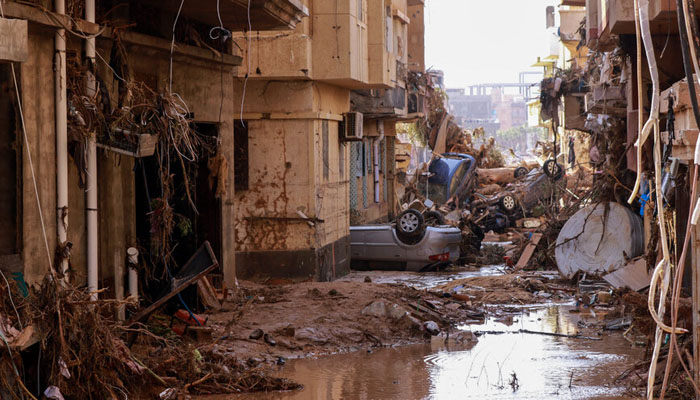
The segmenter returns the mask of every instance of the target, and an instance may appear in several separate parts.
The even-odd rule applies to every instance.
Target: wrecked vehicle
[[[462,241],[462,234],[459,228],[447,226],[424,226],[422,214],[416,210],[408,209],[401,214],[396,224],[354,226],[350,227],[351,254],[351,267],[356,270],[379,269],[391,269],[421,271],[437,270],[452,263],[460,257],[460,245]],[[402,216],[406,219],[414,222],[404,221],[404,223],[413,224],[415,230],[412,236],[406,236],[400,232],[398,227]]]
[[[548,203],[554,200],[554,196],[557,185],[554,183],[566,178],[564,172],[560,165],[553,160],[549,160],[540,168],[536,168],[529,171],[522,167],[516,169],[514,174],[517,181],[507,186],[504,191],[493,196],[488,197],[476,193],[470,205],[470,209],[476,220],[486,231],[491,230],[497,231],[510,225],[513,220],[537,214],[536,208],[540,202]]]
[[[457,208],[465,207],[472,193],[477,181],[477,164],[475,158],[467,154],[457,153],[443,153],[440,158],[435,158],[430,164],[428,168],[428,174],[421,176],[419,180],[419,191],[428,199],[437,204],[450,204]]]

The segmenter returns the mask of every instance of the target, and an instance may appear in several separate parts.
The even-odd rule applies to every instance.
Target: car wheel
[[[404,236],[410,237],[418,235],[422,230],[424,224],[424,220],[422,215],[419,211],[412,209],[407,209],[400,214],[397,219],[396,228],[399,233]]]
[[[515,210],[517,206],[516,200],[515,200],[514,196],[510,194],[506,194],[499,199],[499,205],[502,210],[509,213]]]
[[[425,224],[428,225],[445,225],[445,221],[444,217],[440,212],[436,211],[427,211],[423,216]]]
[[[514,178],[519,178],[525,176],[529,173],[529,170],[527,168],[523,167],[519,167],[515,169],[514,174]]]
[[[550,159],[545,162],[543,166],[543,170],[546,175],[551,178],[556,180],[560,179],[563,174],[563,168],[554,159]]]

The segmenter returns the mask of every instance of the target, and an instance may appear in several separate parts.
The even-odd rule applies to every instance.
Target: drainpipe
[[[378,138],[374,140],[374,199],[375,203],[380,203],[379,188],[379,145],[381,141],[385,139],[384,130],[384,122],[381,120],[377,120],[377,129],[380,134]]]
[[[129,247],[127,251],[129,265],[128,280],[128,290],[129,298],[133,301],[138,303],[138,272],[137,270],[139,253],[137,249],[133,247]]]
[[[57,224],[57,234],[60,246],[67,245],[68,205],[68,167],[67,144],[67,102],[66,79],[66,34],[65,29],[57,29],[55,33],[55,101],[56,158]],[[67,280],[68,261],[66,257],[59,265],[59,271],[62,275],[64,280]],[[55,0],[55,13],[60,14],[65,14],[65,0]]]
[[[87,278],[88,290],[91,294],[92,300],[97,300],[98,278],[98,194],[97,174],[96,132],[92,132],[87,141],[87,178],[86,201],[87,236]],[[87,94],[91,97],[95,97],[97,90],[97,85],[95,75],[95,66],[96,38],[91,37],[86,40],[86,45],[85,52],[88,63],[87,86]],[[85,18],[87,22],[95,22],[95,0],[85,0]]]

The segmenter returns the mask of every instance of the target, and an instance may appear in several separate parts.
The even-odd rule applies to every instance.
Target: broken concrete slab
[[[641,290],[649,286],[651,279],[651,275],[647,268],[646,260],[642,257],[640,257],[631,261],[621,268],[607,275],[603,276],[604,280],[616,288],[627,287],[635,291]]]

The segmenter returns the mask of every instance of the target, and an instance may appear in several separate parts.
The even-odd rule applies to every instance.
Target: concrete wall
[[[415,71],[425,71],[425,51],[424,38],[425,34],[424,15],[424,5],[422,1],[409,1],[408,10],[408,15],[411,21],[407,29],[408,42],[407,61],[409,69]]]
[[[52,260],[57,241],[56,228],[56,188],[55,159],[54,97],[53,60],[54,51],[53,32],[29,24],[29,60],[19,65],[23,110],[27,136],[33,164],[33,170],[36,177],[38,193],[35,192],[32,177],[32,171],[26,147],[23,147],[22,168],[22,257],[25,279],[29,284],[40,282],[50,269],[37,203],[37,193],[43,216],[43,226],[45,230]]]
[[[341,271],[333,270],[341,256],[342,248],[338,244],[345,240],[349,233],[349,223],[347,199],[348,183],[348,147],[339,142],[338,128],[342,113],[349,109],[349,90],[323,83],[303,81],[275,82],[248,81],[244,104],[244,118],[247,122],[248,132],[249,188],[235,193],[236,249],[240,267],[239,276],[248,277],[264,275],[307,276],[316,279],[331,278]],[[312,227],[296,213],[300,210],[309,217],[319,219]],[[241,94],[243,82],[236,81],[234,91]],[[240,103],[241,99],[237,97],[234,102]]]

